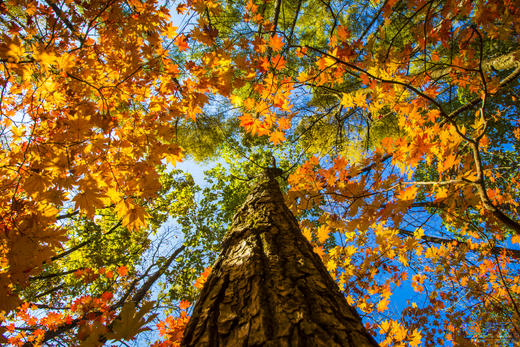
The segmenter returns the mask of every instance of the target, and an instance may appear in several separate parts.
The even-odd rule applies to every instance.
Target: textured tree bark
[[[185,330],[182,346],[373,346],[379,346],[364,328],[360,318],[354,309],[350,307],[327,271],[321,260],[301,233],[297,221],[285,204],[277,182],[272,176],[267,176],[251,192],[244,203],[235,214],[232,225],[224,239],[222,252],[215,263],[196,304],[191,318]]]

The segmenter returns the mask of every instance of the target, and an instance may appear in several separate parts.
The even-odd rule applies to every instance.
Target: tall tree
[[[177,12],[193,19],[184,29],[175,28],[170,9],[154,0],[74,1],[3,0],[0,4],[0,191],[0,316],[2,333],[21,336],[17,343],[34,343],[67,337],[63,341],[83,340],[88,333],[99,342],[112,338],[131,338],[153,314],[144,294],[161,274],[178,279],[169,290],[155,292],[156,308],[179,309],[182,316],[165,318],[159,329],[176,344],[189,314],[178,300],[192,298],[191,281],[215,253],[232,209],[245,194],[240,188],[256,166],[243,167],[246,174],[232,178],[228,186],[217,172],[217,187],[198,202],[191,185],[175,190],[180,200],[161,218],[154,214],[158,196],[161,201],[162,170],[185,154],[202,159],[232,147],[251,163],[270,151],[290,159],[287,201],[300,223],[303,235],[309,240],[348,301],[362,316],[369,331],[382,345],[457,342],[467,337],[477,342],[508,344],[520,337],[520,262],[519,128],[518,123],[520,60],[517,47],[520,40],[519,8],[513,1],[377,0],[226,1],[190,0],[177,4]],[[156,255],[149,265],[141,247],[149,244],[146,230],[159,230],[160,221],[174,219],[181,223],[186,252],[173,259],[174,249]],[[107,249],[119,250],[127,244],[132,256],[111,256]],[[90,230],[100,239],[88,244]],[[208,269],[195,285],[200,288]],[[123,237],[128,243],[112,247]],[[103,215],[110,210],[112,225]],[[63,223],[69,216],[78,222]]]
[[[301,233],[297,221],[285,204],[275,177],[282,170],[268,167],[233,218],[233,224],[223,240],[222,252],[208,277],[185,331],[182,346],[243,346],[262,345],[285,346],[377,346],[377,344],[364,328],[360,318],[354,309],[350,307],[327,271],[321,260]]]

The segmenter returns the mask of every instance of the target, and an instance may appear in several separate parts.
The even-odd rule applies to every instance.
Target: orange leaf
[[[176,10],[178,14],[184,14],[184,13],[187,9],[187,5],[182,3],[177,6]]]
[[[194,286],[198,289],[202,289],[208,277],[211,272],[211,267],[207,267],[201,274],[194,284]]]
[[[271,47],[274,52],[276,52],[281,51],[284,45],[283,40],[282,42],[282,37],[277,35],[273,35],[270,39],[269,43],[269,47]]]
[[[370,79],[368,75],[363,73],[363,74],[360,75],[362,81],[364,85],[369,85],[370,83]]]
[[[126,276],[128,273],[128,268],[125,266],[121,266],[117,269],[117,273],[122,277]]]
[[[182,300],[181,302],[180,300],[179,307],[181,310],[185,310],[191,306],[191,303],[185,300]]]
[[[270,141],[274,144],[276,145],[281,143],[286,140],[283,132],[276,130],[272,132],[270,136]]]
[[[182,34],[181,34],[174,40],[175,46],[176,44],[180,51],[184,51],[188,49],[189,47],[187,42],[186,41],[186,37]]]
[[[298,48],[296,52],[296,56],[299,58],[301,58],[305,57],[307,51],[307,47],[302,47],[304,48]]]

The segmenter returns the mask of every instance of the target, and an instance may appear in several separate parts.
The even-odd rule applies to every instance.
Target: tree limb
[[[518,250],[497,246],[492,246],[489,251],[493,255],[499,255],[505,253],[509,258],[520,260],[520,250]],[[460,241],[452,239],[449,239],[432,236],[427,236],[425,235],[420,237],[421,240],[438,244],[449,244],[454,242],[459,246],[465,245],[465,242]],[[399,229],[399,234],[403,236],[410,237],[414,237],[414,232],[407,230],[403,229]]]
[[[174,251],[160,269],[151,276],[147,280],[132,297],[131,300],[138,304],[142,300],[155,281],[162,275],[177,256],[185,249],[184,245]],[[43,344],[48,341],[74,328],[82,321],[93,314],[98,316],[102,314],[101,312],[89,312],[67,324],[64,324],[51,331],[51,330],[46,331],[43,338],[39,343]],[[123,306],[126,302],[126,300],[120,300],[109,308],[113,311]],[[22,346],[26,347],[33,346],[32,342],[27,342]]]

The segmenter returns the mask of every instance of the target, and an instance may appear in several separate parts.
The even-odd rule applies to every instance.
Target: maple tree
[[[178,343],[189,314],[179,300],[195,300],[196,290],[192,284],[214,258],[233,213],[245,197],[249,179],[260,166],[269,166],[271,152],[290,177],[282,189],[305,234],[348,299],[360,312],[368,329],[382,345],[432,343],[441,341],[509,343],[519,339],[520,326],[519,293],[520,198],[518,190],[518,155],[520,136],[518,112],[520,68],[518,6],[514,1],[421,0],[353,1],[212,1],[190,0],[169,7],[154,1],[39,1],[11,0],[0,3],[0,118],[2,133],[0,176],[0,321],[14,343],[43,342],[69,333],[69,340],[128,339],[139,333],[158,309],[144,302],[145,295],[161,275],[171,279],[169,295],[161,300],[183,314],[165,319],[158,329],[168,339],[161,344]],[[230,167],[217,166],[209,175],[215,182],[197,202],[195,185],[189,179],[175,180],[166,173],[184,154],[201,160],[221,155]],[[152,262],[156,272],[145,271],[145,250],[154,248],[150,237],[171,215],[179,221],[188,252],[171,249]],[[191,23],[179,29],[170,12],[191,18]],[[30,330],[13,331],[16,319],[25,323]],[[68,310],[50,310],[58,302]],[[35,316],[47,309],[44,319]],[[405,301],[399,293],[410,293]]]

